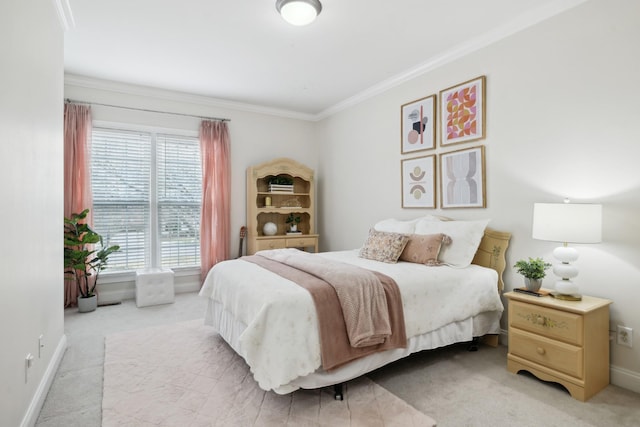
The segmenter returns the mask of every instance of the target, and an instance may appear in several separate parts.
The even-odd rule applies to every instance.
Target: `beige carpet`
[[[220,426],[435,426],[435,421],[368,379],[363,377],[348,383],[345,390],[345,401],[334,401],[331,388],[316,390],[300,390],[288,395],[279,395],[261,390],[254,381],[244,361],[210,328],[202,325],[202,319],[170,325],[117,333],[107,336],[106,341],[102,411],[102,427],[116,427],[176,426],[183,427]]]

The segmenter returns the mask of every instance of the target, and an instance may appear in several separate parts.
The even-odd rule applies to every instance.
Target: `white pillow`
[[[433,234],[442,233],[451,237],[452,243],[442,247],[439,256],[439,260],[445,264],[457,267],[467,267],[473,259],[484,233],[484,231],[490,220],[465,221],[443,221],[421,220],[416,223],[415,228],[415,234]]]
[[[391,218],[380,221],[373,226],[376,231],[386,232],[408,234],[414,234],[415,226],[419,221],[440,221],[440,218],[430,215],[429,215],[411,220],[404,221]]]

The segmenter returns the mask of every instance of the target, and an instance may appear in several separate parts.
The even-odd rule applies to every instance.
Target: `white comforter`
[[[309,293],[301,287],[252,263],[239,260],[220,262],[209,273],[200,294],[218,303],[238,321],[247,326],[234,346],[240,355],[245,359],[260,387],[265,390],[275,389],[290,382],[296,378],[313,372],[321,366],[319,342],[314,304]],[[390,264],[358,258],[358,250],[322,253],[320,256],[378,271],[391,277],[397,282],[402,296],[407,339],[439,328],[449,323],[466,319],[486,311],[502,311],[503,307],[497,289],[497,274],[494,270],[473,265],[463,269],[444,266],[431,267],[405,262]],[[215,319],[206,319],[207,323],[219,329]]]

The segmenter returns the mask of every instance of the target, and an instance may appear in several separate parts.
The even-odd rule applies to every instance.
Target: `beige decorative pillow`
[[[416,223],[415,234],[421,234],[425,235],[441,233],[451,237],[452,243],[442,248],[438,259],[445,264],[456,267],[464,268],[468,266],[472,261],[480,243],[489,220],[484,220],[462,221],[420,221]]]
[[[369,236],[360,251],[359,256],[363,258],[389,263],[396,263],[407,243],[409,236],[398,233],[381,232],[372,228],[369,232]]]
[[[444,264],[437,259],[442,246],[451,243],[451,238],[445,234],[439,233],[440,234],[422,235],[414,234],[410,236],[408,241],[399,259],[402,261],[423,264],[430,266],[436,266]]]

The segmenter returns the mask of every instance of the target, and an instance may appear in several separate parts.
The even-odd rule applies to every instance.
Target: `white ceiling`
[[[585,0],[322,0],[323,10],[315,22],[305,27],[290,26],[276,13],[275,0],[68,0],[75,24],[65,34],[65,73],[200,95],[222,100],[304,114],[317,117],[330,113],[457,57],[481,47],[578,4]]]

